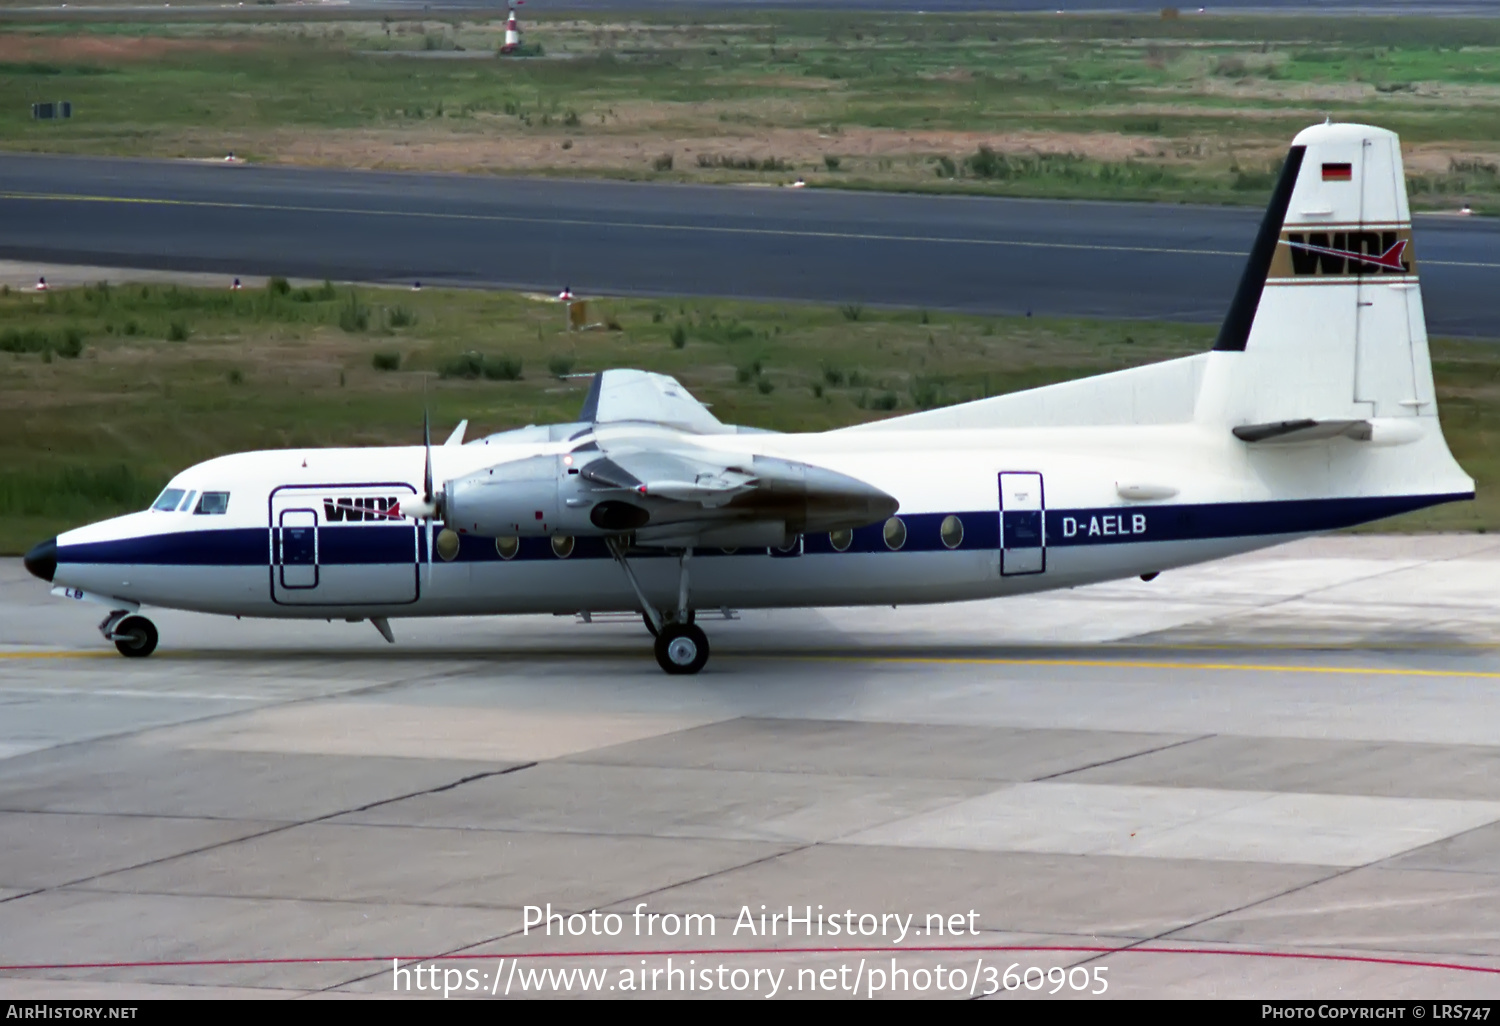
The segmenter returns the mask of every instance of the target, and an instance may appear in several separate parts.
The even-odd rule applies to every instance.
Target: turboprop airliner
[[[1181,359],[827,432],[782,435],[723,424],[670,377],[628,369],[597,373],[576,422],[511,430],[464,443],[462,424],[442,446],[257,451],[213,459],[177,474],[149,509],[66,532],[31,549],[24,564],[63,597],[99,603],[109,612],[99,627],[125,657],[149,656],[159,639],[143,605],[252,617],[368,619],[389,642],[398,617],[540,613],[642,615],[666,673],[697,673],[709,658],[709,641],[698,620],[751,608],[950,602],[1036,592],[1164,571],[1472,496],[1475,485],[1451,456],[1439,425],[1399,142],[1392,132],[1352,123],[1308,127],[1294,139],[1212,351]]]

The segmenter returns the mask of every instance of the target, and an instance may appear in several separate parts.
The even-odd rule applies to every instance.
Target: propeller
[[[427,579],[430,586],[433,561],[434,537],[434,519],[442,513],[441,505],[434,490],[430,428],[430,415],[424,403],[424,456],[423,493],[420,499],[409,504],[402,512],[424,522],[425,528]]]
[[[432,467],[430,425],[430,414],[424,405],[424,502],[435,509]]]
[[[434,489],[429,415],[424,408],[424,459],[423,492],[421,499],[411,503],[403,509],[406,514],[418,519],[430,520],[441,513],[441,504],[435,494]]]
[[[427,510],[425,518],[425,544],[428,584],[430,588],[433,563],[434,533],[433,528],[433,517],[436,512],[436,503],[433,488],[433,480],[429,412],[424,403],[424,484],[423,503]]]

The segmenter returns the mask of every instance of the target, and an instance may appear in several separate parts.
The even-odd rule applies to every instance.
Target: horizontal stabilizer
[[[1357,420],[1319,420],[1303,418],[1267,423],[1237,426],[1232,429],[1233,434],[1242,441],[1249,443],[1284,443],[1318,441],[1345,435],[1353,428],[1366,422]]]
[[[1254,444],[1288,444],[1321,441],[1342,437],[1379,446],[1401,445],[1416,441],[1424,435],[1424,427],[1414,418],[1374,418],[1358,420],[1301,418],[1292,420],[1237,426],[1231,432],[1242,441]]]

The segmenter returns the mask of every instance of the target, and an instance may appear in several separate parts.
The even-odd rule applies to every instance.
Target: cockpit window
[[[195,491],[189,490],[186,495],[186,497],[178,507],[179,511],[183,512],[187,512],[191,510],[194,499],[197,494]]]
[[[230,493],[224,492],[204,491],[194,511],[197,515],[221,515],[226,514]]]
[[[184,490],[180,489],[168,488],[162,492],[150,509],[158,511],[174,511],[184,496]]]

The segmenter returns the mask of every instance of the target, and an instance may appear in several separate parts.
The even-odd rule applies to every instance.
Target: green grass
[[[620,324],[619,331],[567,332],[561,305],[503,293],[286,287],[236,292],[155,285],[0,294],[0,324],[47,338],[81,338],[76,358],[49,358],[47,350],[0,353],[0,407],[6,410],[6,430],[0,433],[0,552],[16,553],[62,529],[145,506],[175,472],[206,458],[260,448],[418,443],[424,405],[431,408],[435,434],[467,417],[471,436],[515,426],[571,420],[582,404],[587,378],[563,377],[621,365],[674,374],[725,422],[785,430],[819,430],[1199,352],[1211,345],[1213,327],[1160,323],[965,316],[861,307],[853,319],[848,308],[703,300],[621,300],[599,303],[594,316]],[[1500,348],[1490,342],[1437,340],[1433,350],[1444,424],[1455,454],[1480,483],[1480,500],[1388,521],[1381,529],[1490,529],[1500,527],[1500,420]],[[348,331],[340,322],[352,305],[369,311],[363,328]],[[443,375],[444,369],[477,364],[477,372]],[[186,339],[171,342],[173,323],[186,328]],[[395,309],[404,310],[406,327],[391,327]]]
[[[722,14],[527,15],[528,40],[543,44],[545,58],[460,60],[370,56],[376,51],[492,53],[499,41],[501,21],[359,21],[345,12],[328,20],[183,22],[15,21],[0,36],[0,95],[0,147],[163,156],[221,157],[227,150],[258,160],[721,181],[785,181],[801,175],[811,186],[1261,203],[1273,168],[1295,131],[1326,116],[1383,124],[1423,151],[1409,169],[1417,205],[1500,207],[1500,27],[1494,19],[1400,18],[924,15],[746,10],[721,25]],[[76,114],[70,122],[33,123],[29,102],[70,98]]]

